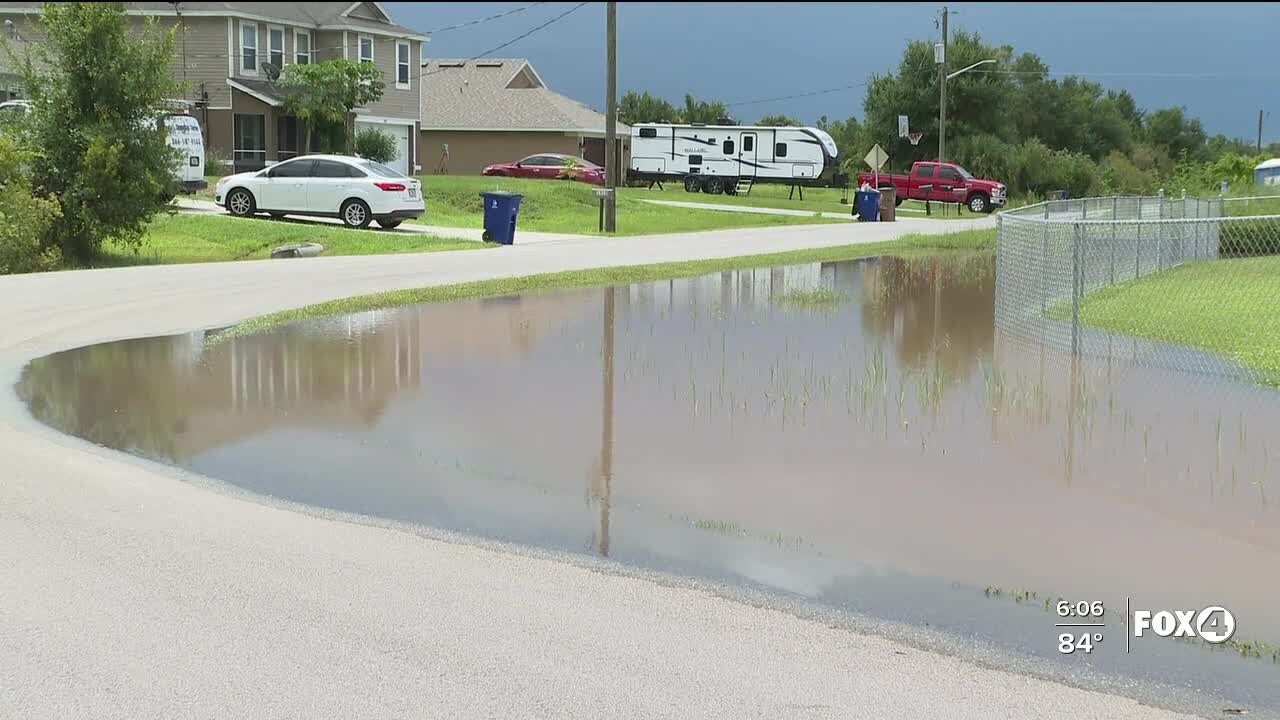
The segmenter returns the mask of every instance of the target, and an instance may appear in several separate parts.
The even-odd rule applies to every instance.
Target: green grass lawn
[[[375,230],[351,230],[339,227],[282,220],[255,219],[199,214],[160,215],[149,226],[144,236],[142,247],[137,250],[110,244],[104,247],[98,266],[208,262],[268,258],[272,248],[289,243],[318,242],[324,246],[324,255],[351,255],[441,251],[492,247],[475,241],[438,237],[416,233]]]
[[[1199,348],[1229,357],[1244,366],[1262,372],[1267,383],[1280,385],[1280,256],[1268,256],[1193,263],[1094,292],[1085,298],[1081,307],[1081,318],[1084,323],[1127,334]]]
[[[532,231],[584,234],[596,234],[599,225],[598,200],[593,194],[594,187],[583,183],[568,181],[517,179],[497,177],[420,175],[427,212],[420,221],[424,224],[450,227],[481,228],[483,208],[479,192],[491,190],[505,190],[523,194],[517,228]],[[662,194],[624,188],[619,190],[617,206],[618,235],[656,234],[745,227],[760,227],[842,221],[813,217],[798,217],[725,213],[702,210],[665,207],[642,202],[641,198],[654,198]],[[701,198],[687,195],[681,189],[679,194],[684,197],[671,199]]]
[[[622,191],[641,199],[747,206],[835,213],[850,216],[852,211],[851,204],[840,204],[841,189],[817,187],[803,189],[804,200],[799,199],[799,188],[793,198],[789,186],[781,184],[757,184],[751,190],[749,195],[710,195],[702,193],[687,193],[680,182],[666,182],[663,190],[642,188],[628,188]],[[924,203],[909,201],[898,207],[898,213],[905,217],[929,217],[933,219],[969,219],[983,217],[967,212],[958,210],[959,206],[934,204],[931,215],[926,215]],[[852,204],[853,194],[851,190],[849,199]]]

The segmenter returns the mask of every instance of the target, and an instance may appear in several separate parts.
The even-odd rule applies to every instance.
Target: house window
[[[735,144],[733,140],[727,139],[723,142],[722,148],[724,155],[730,155],[734,154],[735,148]]]
[[[285,61],[285,33],[283,28],[277,27],[272,27],[268,29],[269,49],[269,61],[278,69],[283,68]]]
[[[265,114],[235,114],[233,120],[235,141],[234,150],[234,159],[237,171],[244,171],[261,168],[265,165],[266,156],[265,139]]]
[[[277,117],[277,143],[278,159],[282,161],[303,154],[320,152],[320,135],[313,132],[311,139],[311,147],[306,152],[302,150],[305,140],[305,126],[297,117],[281,115]]]
[[[775,143],[775,157],[782,158],[787,157],[787,147],[786,143]]]
[[[253,23],[246,23],[242,22],[241,27],[242,40],[241,45],[241,70],[246,74],[257,75],[257,52],[258,46],[257,39],[257,25]]]
[[[373,40],[371,36],[364,35],[360,35],[358,40],[359,46],[359,61],[372,63],[374,60],[374,51]]]
[[[405,41],[397,41],[396,45],[397,57],[397,71],[396,82],[397,88],[406,89],[410,88],[410,70],[411,64],[410,60],[411,52],[410,44]]]
[[[311,37],[310,33],[305,31],[295,30],[295,63],[300,64],[310,64],[311,60]]]

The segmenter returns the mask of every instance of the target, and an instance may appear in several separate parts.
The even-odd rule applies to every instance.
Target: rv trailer
[[[806,186],[842,186],[848,179],[838,172],[838,150],[831,136],[823,130],[810,127],[773,127],[716,125],[635,124],[631,130],[631,151],[628,179],[642,181],[682,181],[687,192],[733,193],[741,186],[749,187],[751,183],[778,183]]]

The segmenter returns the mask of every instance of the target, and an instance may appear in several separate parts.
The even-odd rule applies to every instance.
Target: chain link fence
[[[1280,385],[1280,215],[1226,217],[1223,199],[1118,196],[1050,201],[1001,213],[998,223],[995,325],[1005,342],[1013,341],[1059,352],[1058,357],[1122,360],[1133,364]]]

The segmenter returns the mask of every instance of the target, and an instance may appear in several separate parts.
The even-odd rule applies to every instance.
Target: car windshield
[[[377,162],[369,161],[364,161],[359,165],[372,173],[383,177],[394,178],[406,178],[406,176],[394,169]]]

